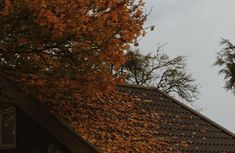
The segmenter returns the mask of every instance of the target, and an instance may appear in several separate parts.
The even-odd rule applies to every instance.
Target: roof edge
[[[235,133],[234,133],[230,131],[224,127],[220,125],[214,121],[210,119],[204,115],[196,111],[185,104],[181,102],[175,98],[169,95],[163,91],[152,86],[147,86],[132,84],[125,84],[121,85],[117,85],[121,87],[137,88],[147,90],[157,91],[158,92],[164,96],[170,99],[177,104],[190,111],[197,116],[208,122],[214,126],[214,127],[219,128],[219,129],[233,137],[235,140]]]
[[[4,76],[0,75],[0,89],[3,88],[5,92],[4,94],[6,94],[11,99],[17,99],[17,102],[11,102],[14,104],[24,111],[35,120],[44,128],[48,128],[47,131],[51,134],[58,140],[62,140],[60,135],[54,135],[59,133],[58,132],[56,125],[58,125],[60,129],[64,130],[63,136],[68,140],[70,140],[67,138],[71,138],[71,140],[74,140],[78,143],[73,143],[71,147],[66,143],[62,142],[66,140],[63,140],[61,143],[67,147],[70,151],[74,152],[81,151],[81,148],[76,147],[78,146],[85,145],[83,151],[90,151],[96,153],[102,153],[102,151],[94,145],[92,144],[88,141],[84,139],[81,135],[71,128],[68,124],[64,122],[57,116],[49,111],[47,107],[42,104],[32,97],[26,94],[17,86],[12,82],[4,77]],[[45,124],[45,120],[48,121],[52,121],[50,126],[47,121]],[[15,93],[13,94],[8,94],[10,93]]]
[[[85,143],[95,150],[96,151],[98,152],[96,153],[104,153],[102,151],[93,144],[83,138],[80,134],[70,127],[68,123],[61,118],[59,118],[59,116],[53,113],[54,114],[52,114],[54,118],[60,122],[61,122],[61,124],[67,128],[69,130],[70,130],[71,133],[80,139],[84,141],[84,143]]]

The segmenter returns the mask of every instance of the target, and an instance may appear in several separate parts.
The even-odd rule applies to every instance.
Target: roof
[[[0,77],[0,89],[3,89],[12,100],[17,99],[17,105],[36,120],[70,150],[74,153],[85,152],[96,152],[115,153],[136,152],[151,153],[159,152],[163,153],[170,152],[177,152],[190,153],[194,152],[213,153],[235,153],[235,135],[214,122],[188,107],[182,103],[159,90],[155,88],[132,85],[128,85],[118,86],[117,89],[122,96],[119,98],[111,94],[94,93],[94,96],[88,101],[69,101],[70,109],[68,113],[59,108],[67,107],[68,103],[54,103],[58,106],[56,111],[61,113],[58,114],[49,112],[36,100],[21,93],[19,89],[7,81]]]
[[[85,140],[69,126],[64,123],[61,119],[49,112],[49,110],[34,98],[27,95],[23,92],[14,84],[13,84],[6,79],[2,77],[0,77],[0,93],[7,97],[7,100],[12,103],[19,107],[21,109],[36,121],[46,130],[51,134],[61,143],[69,150],[73,153],[100,153],[100,152],[96,147]]]
[[[216,153],[235,153],[235,135],[231,132],[199,113],[195,111],[186,105],[177,100],[173,98],[161,91],[153,87],[146,87],[134,85],[126,85],[118,87],[118,90],[122,92],[127,92],[139,95],[145,99],[150,99],[154,102],[145,105],[144,108],[148,110],[155,110],[160,113],[160,118],[165,122],[161,125],[158,136],[163,136],[169,138],[167,143],[175,144],[176,148],[181,152],[187,153],[191,152]],[[184,141],[187,147],[181,147],[179,144]]]

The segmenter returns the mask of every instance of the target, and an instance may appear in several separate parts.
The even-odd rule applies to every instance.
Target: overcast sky
[[[187,56],[188,69],[192,73],[194,78],[200,83],[200,93],[201,91],[200,99],[194,103],[207,109],[201,113],[209,118],[235,133],[235,96],[230,92],[226,92],[223,87],[224,85],[223,76],[218,76],[218,67],[212,66],[215,60],[216,54],[221,48],[219,44],[222,37],[230,40],[235,43],[235,0],[145,0],[148,11],[152,7],[152,11],[148,18],[146,25],[157,25],[156,31],[149,33],[144,39],[143,37],[140,49],[146,53],[153,52],[157,49],[157,44],[169,43],[165,46],[164,50],[169,56],[174,57],[180,55]]]

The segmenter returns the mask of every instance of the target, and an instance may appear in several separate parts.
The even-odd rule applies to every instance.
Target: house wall
[[[58,150],[63,151],[60,153],[71,153],[67,150],[60,144],[44,129],[35,121],[28,115],[18,108],[16,110],[16,148],[12,149],[4,150],[0,150],[0,153],[50,153],[57,153]]]

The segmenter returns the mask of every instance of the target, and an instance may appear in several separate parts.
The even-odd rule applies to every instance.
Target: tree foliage
[[[118,70],[121,64],[125,62],[125,57],[124,52],[140,35],[144,34],[143,24],[146,19],[146,14],[143,13],[144,4],[141,0],[137,1],[129,0],[113,0],[111,1],[97,0],[18,0],[1,0],[0,29],[0,73],[9,79],[14,80],[34,90],[28,90],[29,93],[37,96],[41,99],[46,98],[48,93],[55,97],[55,93],[61,93],[62,96],[69,95],[70,90],[78,90],[77,99],[82,96],[86,97],[97,91],[107,91],[112,90],[114,85],[123,81],[122,76],[114,77],[108,70],[108,65],[113,64],[115,69]]]
[[[133,83],[141,85],[150,85],[162,90],[172,95],[176,95],[180,97],[188,102],[191,102],[198,98],[199,91],[198,86],[195,82],[191,75],[187,73],[186,64],[186,58],[182,56],[178,56],[172,59],[167,55],[161,51],[162,45],[157,49],[156,55],[149,54],[145,55],[141,53],[138,49],[133,51],[132,49],[127,52],[127,60],[123,66],[122,73],[126,73],[127,77],[126,82]]]
[[[231,90],[235,95],[235,47],[229,40],[223,39],[222,39],[221,43],[224,47],[219,53],[218,51],[217,58],[215,64],[217,66],[221,67],[220,71],[219,69],[219,74],[223,74],[224,76],[225,83],[225,87],[227,90]]]
[[[145,29],[143,25],[146,19],[147,14],[143,13],[144,3],[142,0],[134,1],[136,0],[0,0],[0,76],[15,84],[22,91],[40,101],[45,103],[49,106],[51,111],[67,120],[69,124],[91,142],[95,141],[92,136],[96,136],[97,144],[111,140],[121,147],[128,152],[133,152],[132,144],[125,143],[126,139],[116,136],[114,132],[110,132],[116,137],[104,137],[106,133],[101,129],[107,126],[106,122],[119,131],[120,128],[125,135],[129,131],[123,131],[123,125],[118,123],[120,113],[126,112],[121,117],[133,120],[125,123],[125,128],[129,128],[129,123],[134,126],[129,138],[136,146],[136,136],[141,139],[143,132],[138,128],[149,129],[141,126],[136,126],[139,120],[138,114],[133,107],[137,107],[136,102],[140,105],[137,97],[133,98],[129,96],[124,97],[126,101],[134,103],[130,105],[124,101],[122,96],[118,97],[113,91],[115,85],[122,82],[124,74],[114,75],[110,72],[110,64],[114,71],[118,72],[126,60],[124,52],[129,48],[130,44],[135,43],[137,38],[145,34]],[[163,146],[159,140],[151,133],[147,133],[147,140],[152,141],[145,145],[139,140],[138,147],[140,147],[142,152],[148,152],[150,143],[155,146],[159,147]],[[110,153],[118,149],[114,145],[107,147]],[[151,112],[145,111],[146,117],[150,116]],[[154,113],[154,123],[156,123],[157,113]],[[101,121],[94,124],[94,119]],[[103,113],[100,120],[96,118]],[[128,110],[133,110],[135,113],[129,113]],[[144,111],[139,106],[138,111]],[[151,127],[156,127],[156,125],[152,123]],[[129,144],[129,150],[125,149]],[[110,101],[115,99],[119,99],[116,101]],[[90,126],[95,124],[95,128]],[[135,131],[139,131],[137,135]]]

